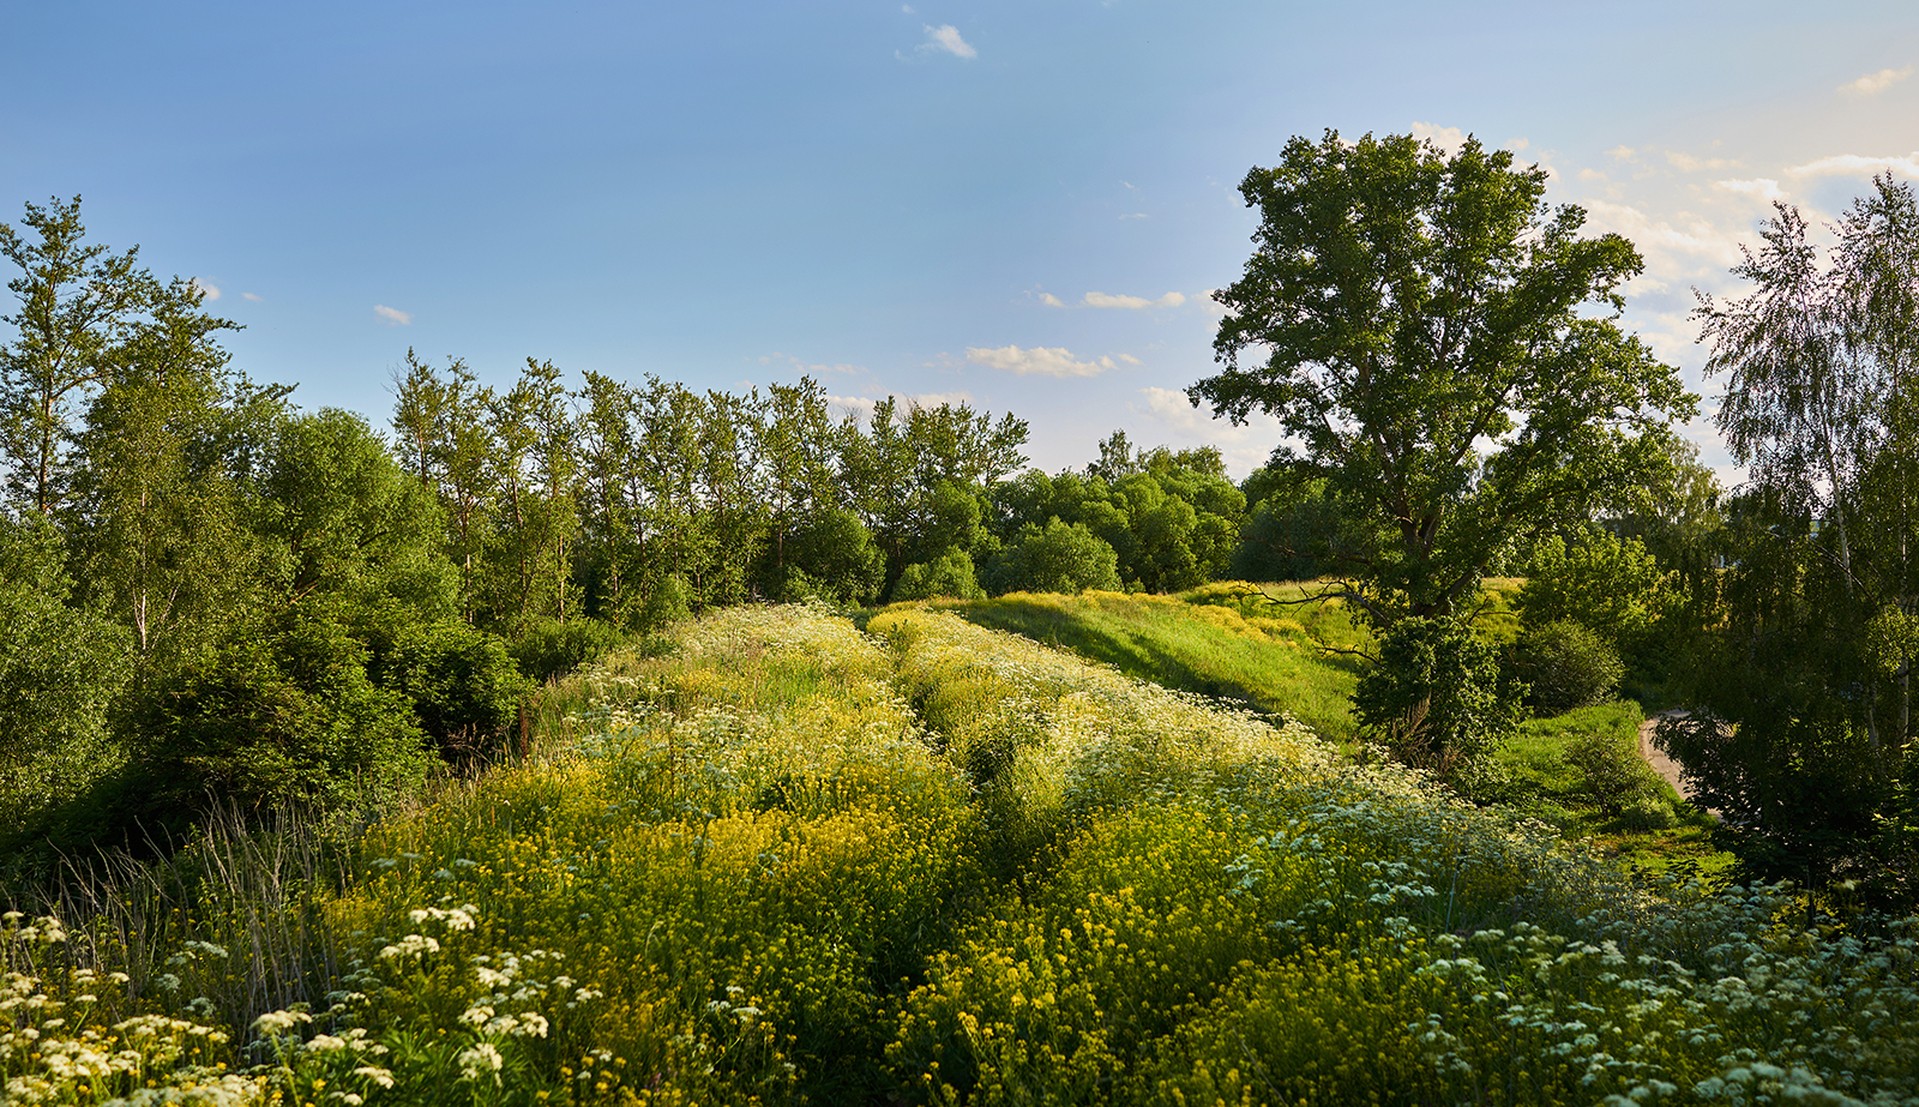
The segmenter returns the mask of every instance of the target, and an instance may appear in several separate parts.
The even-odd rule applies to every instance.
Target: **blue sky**
[[[409,345],[434,360],[457,354],[488,381],[509,382],[527,355],[637,380],[643,373],[729,390],[810,373],[851,410],[882,395],[959,399],[1029,420],[1033,462],[1049,469],[1084,463],[1114,427],[1145,444],[1218,444],[1242,474],[1278,440],[1269,422],[1234,429],[1189,409],[1179,391],[1209,372],[1215,315],[1205,293],[1238,276],[1252,225],[1235,185],[1295,134],[1415,131],[1449,143],[1468,131],[1552,170],[1551,200],[1587,205],[1593,229],[1625,232],[1648,258],[1625,318],[1699,386],[1690,289],[1735,290],[1725,272],[1776,196],[1830,218],[1881,169],[1919,178],[1919,15],[1911,3],[1311,4],[898,1],[890,3],[503,4],[33,4],[11,10],[0,82],[0,220],[17,221],[25,201],[81,194],[91,236],[219,291],[214,308],[246,326],[227,343],[253,378],[298,383],[297,400],[388,416],[391,377]],[[1715,464],[1726,458],[1703,425],[1695,430]]]

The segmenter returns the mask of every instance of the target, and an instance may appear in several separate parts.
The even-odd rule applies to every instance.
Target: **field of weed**
[[[1694,883],[1636,880],[1540,823],[1463,805],[1398,769],[1355,767],[1306,727],[1273,718],[1283,701],[1241,713],[941,612],[899,607],[855,624],[819,608],[740,608],[685,626],[657,656],[616,655],[555,694],[536,754],[373,825],[339,858],[303,855],[297,837],[240,848],[214,835],[136,897],[109,875],[85,918],[10,914],[0,921],[0,1082],[6,1103],[454,1104],[1336,1102],[1613,1103],[1904,1102],[1919,1096],[1919,923],[1832,918],[1779,888],[1712,892]]]

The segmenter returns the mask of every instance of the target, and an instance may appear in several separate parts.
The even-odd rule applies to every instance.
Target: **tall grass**
[[[1659,1102],[1898,1102],[1919,1097],[1919,954],[1912,923],[1819,915],[1781,888],[1718,894],[1692,884],[1638,882],[1546,827],[1463,805],[1407,771],[1355,767],[1306,728],[1179,694],[946,613],[904,607],[873,615],[864,632],[818,607],[726,611],[680,629],[673,649],[611,657],[553,695],[530,754],[369,827],[354,851],[305,853],[297,834],[213,843],[190,877],[102,874],[96,896],[0,922],[0,1083],[9,1102],[568,1103]],[[117,884],[136,893],[125,907],[102,899]]]

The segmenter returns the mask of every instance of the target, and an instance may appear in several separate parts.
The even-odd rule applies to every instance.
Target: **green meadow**
[[[68,917],[8,915],[1,934],[0,1079],[9,1103],[1471,1103],[1896,1102],[1919,1096],[1919,943],[1905,924],[1871,930],[1777,888],[1717,890],[1694,879],[1635,876],[1538,820],[1461,803],[1406,770],[1355,762],[1266,702],[1242,711],[923,606],[886,609],[855,622],[818,606],[734,608],[685,625],[646,651],[614,654],[550,693],[530,756],[458,783],[327,848],[296,824],[250,839],[213,829],[162,872],[124,870],[69,889]]]

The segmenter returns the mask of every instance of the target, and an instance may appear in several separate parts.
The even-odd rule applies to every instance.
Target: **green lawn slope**
[[[1288,714],[1335,743],[1349,741],[1355,732],[1349,701],[1360,670],[1354,651],[1371,639],[1340,602],[1304,603],[1312,584],[1254,585],[1234,582],[1211,585],[1171,596],[1091,591],[1075,595],[1017,593],[982,601],[940,601],[934,607],[955,612],[976,625],[1009,631],[1111,665],[1132,676],[1171,687],[1233,701],[1273,715]]]

